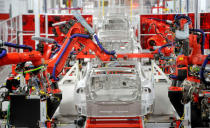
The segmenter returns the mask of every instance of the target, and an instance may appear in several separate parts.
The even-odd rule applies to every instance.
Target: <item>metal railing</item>
[[[22,44],[22,38],[19,34],[20,31],[22,31],[22,16],[20,15],[21,16],[17,16],[4,21],[0,22],[0,40],[2,40],[4,42],[8,42],[16,44]],[[9,48],[6,50],[9,52],[15,52],[16,50],[17,49]]]

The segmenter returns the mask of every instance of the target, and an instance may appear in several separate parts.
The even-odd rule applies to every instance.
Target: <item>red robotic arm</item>
[[[57,76],[62,70],[68,57],[70,53],[74,47],[74,46],[83,45],[87,47],[94,52],[95,52],[95,55],[99,57],[102,61],[109,61],[112,56],[107,54],[98,47],[89,37],[89,35],[80,35],[84,33],[85,33],[84,29],[81,25],[80,23],[75,23],[71,29],[69,31],[66,36],[66,37],[65,41],[57,55],[53,58],[48,61],[48,72],[52,73],[55,66],[56,66],[55,72],[55,76]]]
[[[51,53],[52,48],[53,47],[49,45],[49,47],[44,47],[44,53],[42,54],[38,51],[27,52],[21,53],[8,53],[7,55],[0,59],[0,66],[11,64],[17,64],[22,62],[31,61],[32,61],[33,65],[36,66],[43,64],[48,64],[47,69],[50,74],[52,74],[54,69],[55,69],[55,76],[57,76],[62,70],[71,51],[73,50],[74,46],[83,45],[87,47],[92,51],[96,53],[94,54],[103,61],[109,61],[112,56],[107,54],[102,50],[91,40],[89,35],[84,35],[82,34],[86,34],[85,30],[81,25],[80,23],[75,23],[69,30],[67,34],[66,33],[66,38],[58,53],[53,58],[49,59],[49,53]]]
[[[151,19],[147,18],[142,18],[143,29],[144,30],[142,31],[147,30],[149,31],[145,33],[153,34],[157,34],[152,36],[151,36],[147,39],[146,44],[146,48],[149,49],[154,49],[153,45],[154,46],[161,46],[167,43],[168,40],[172,40],[173,39],[171,33],[170,29],[170,25],[167,24],[162,22],[156,21],[154,17],[154,20],[152,17]],[[166,41],[166,36],[169,39],[167,40]]]
[[[32,52],[16,53],[10,53],[6,54],[3,58],[0,59],[0,66],[12,64],[16,64],[28,61],[32,61],[35,66],[41,65],[42,63],[42,56],[40,52],[38,51],[32,51]]]
[[[93,56],[97,56],[100,60],[105,61],[110,61],[112,57],[113,58],[117,57],[118,58],[153,58],[153,54],[140,53],[134,54],[119,54],[115,56],[105,53],[104,49],[102,49],[95,43],[92,40],[80,23],[74,23],[65,36],[66,37],[63,44],[57,54],[51,58],[50,57],[53,48],[52,44],[49,44],[45,46],[44,47],[43,53],[36,51],[20,53],[9,53],[4,57],[0,59],[0,66],[5,65],[22,63],[20,62],[32,61],[33,65],[36,66],[43,64],[47,64],[47,72],[54,76],[55,77],[57,77],[62,70],[71,51],[76,49],[79,47],[84,46],[89,50],[90,50],[96,54]],[[77,57],[80,58],[82,57]]]

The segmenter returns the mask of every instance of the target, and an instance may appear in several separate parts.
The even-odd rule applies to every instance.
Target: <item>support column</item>
[[[199,0],[195,0],[195,5],[194,3],[195,7],[195,11],[194,14],[195,12],[195,17],[194,22],[195,20],[195,26],[193,26],[197,29],[201,28],[200,27],[200,18],[199,9],[200,3],[199,5]]]
[[[182,0],[179,0],[179,13],[182,13]]]
[[[48,8],[47,4],[47,0],[44,0],[44,4],[45,18],[45,32],[47,39],[48,37],[48,19],[47,8]]]
[[[186,13],[188,14],[189,13],[189,9],[190,5],[189,4],[189,0],[186,0]]]
[[[38,36],[39,38],[40,34],[40,12],[39,8],[40,10],[39,5],[40,0],[34,0],[34,8],[35,22],[35,36]],[[36,40],[35,43],[35,48],[36,48],[38,43],[40,42]]]

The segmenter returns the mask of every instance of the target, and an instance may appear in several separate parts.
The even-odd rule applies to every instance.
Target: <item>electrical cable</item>
[[[168,43],[162,46],[158,49],[158,54],[161,55],[161,51],[164,47],[173,46],[173,43]],[[173,57],[165,57],[161,56],[160,58],[161,60],[165,59],[166,60],[173,59]]]
[[[191,24],[192,22],[190,17],[185,15],[180,15],[179,17],[178,13],[176,16],[175,14],[174,20],[177,21],[181,19],[186,19],[188,24]]]
[[[94,34],[94,30],[92,28],[86,21],[78,12],[73,10],[72,13],[75,17],[82,25],[84,27],[85,27],[90,34],[93,35],[93,36],[95,39],[97,43],[101,50],[105,52],[106,54],[110,55],[114,55],[115,53],[115,51],[112,51],[110,52],[105,49],[104,49],[99,40],[96,34]]]
[[[0,58],[4,57],[7,53],[7,50],[3,48],[0,48],[1,53],[0,54]]]
[[[56,62],[53,68],[52,77],[54,80],[58,81],[59,79],[55,76],[55,72],[56,68],[60,61],[62,57],[66,51],[68,47],[74,38],[78,37],[85,38],[90,38],[90,36],[89,35],[79,34],[75,34],[71,36],[64,49]]]
[[[55,73],[56,68],[58,64],[60,61],[60,60],[65,52],[69,45],[73,39],[73,38],[78,37],[86,38],[90,38],[90,36],[89,35],[79,34],[75,34],[71,36],[69,40],[61,54],[55,64],[53,70],[52,74],[52,78],[57,81],[58,80],[60,79],[56,78]],[[106,54],[110,55],[114,55],[115,53],[115,51],[112,51],[110,52],[103,48],[103,47],[98,38],[96,34],[94,34],[94,38],[95,38],[98,45],[100,49],[106,53]]]
[[[58,44],[55,40],[54,43],[56,45],[57,49],[51,54],[50,58],[51,58],[60,50],[61,46],[62,45]]]
[[[113,55],[117,52],[113,51],[110,52],[105,49],[100,42],[96,34],[94,34],[94,37],[97,43],[101,50],[105,52],[105,53],[109,55]]]
[[[44,68],[44,66],[40,66],[40,67],[29,70],[23,72],[24,73],[28,73],[36,71]],[[16,72],[20,74],[23,73],[21,72]]]
[[[181,128],[183,122],[182,120],[179,126],[179,128]]]
[[[57,49],[52,53],[50,58],[51,58],[61,49],[59,48]],[[71,53],[70,51],[70,55],[72,55],[76,53],[76,51],[72,51]]]
[[[23,49],[29,49],[27,50],[31,51],[34,49],[30,46],[26,45],[20,45],[7,42],[4,42],[4,45],[10,47],[16,48],[20,49],[18,48]]]
[[[181,122],[179,126],[179,128],[181,128],[181,126],[182,126],[185,114],[185,111],[180,119],[179,119]]]
[[[59,50],[60,52],[60,48],[56,49],[51,55],[50,58],[52,58]]]
[[[54,43],[56,46],[56,47],[60,48],[61,46],[62,45],[58,44],[58,42],[54,41]]]
[[[210,60],[210,54],[209,54],[204,61],[201,68],[200,73],[200,80],[206,85],[210,86],[210,82],[206,81],[205,76],[204,78],[204,74],[205,68],[207,64]]]
[[[172,46],[173,43],[168,43],[162,46],[158,49],[158,53],[161,54],[161,50],[165,47]]]
[[[171,74],[168,76],[173,79],[177,79],[179,78],[175,75]]]
[[[201,51],[204,56],[204,52],[205,38],[205,34],[203,30],[199,29],[190,29],[190,31],[199,32],[202,34],[201,48]]]

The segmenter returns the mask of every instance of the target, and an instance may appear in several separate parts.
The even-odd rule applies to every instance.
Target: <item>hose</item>
[[[158,54],[161,55],[161,50],[165,47],[172,46],[174,44],[172,43],[168,43],[162,46],[158,49]],[[169,60],[173,58],[174,57],[166,57],[160,56],[160,59],[163,60]]]
[[[162,46],[158,49],[158,53],[161,54],[161,50],[165,47],[172,46],[172,44],[170,43],[168,43]]]
[[[168,76],[173,79],[177,79],[179,78],[175,75],[171,74]]]
[[[191,24],[192,23],[191,18],[185,15],[179,15],[181,16],[176,15],[174,19],[176,21],[180,20],[181,19],[186,19],[188,24]]]
[[[53,68],[52,77],[54,80],[58,81],[59,79],[55,76],[55,72],[56,68],[60,61],[67,49],[73,39],[77,37],[86,38],[90,38],[90,36],[89,35],[79,34],[75,34],[71,36],[64,49],[60,55]]]
[[[26,45],[20,45],[7,42],[4,42],[4,45],[10,47],[16,48],[27,49],[30,51],[32,51],[34,49],[30,46]]]
[[[57,42],[57,45],[55,42],[56,46],[57,47],[59,47],[51,54],[50,58],[52,58],[59,50],[60,52],[61,44],[60,46]]]
[[[94,37],[97,43],[101,50],[105,52],[105,53],[109,55],[113,55],[117,52],[113,51],[110,52],[103,48],[103,47],[98,38],[96,34],[94,34]]]
[[[107,54],[110,55],[114,55],[115,53],[115,51],[112,51],[110,52],[105,49],[104,49],[99,40],[96,34],[94,34],[94,30],[92,28],[86,21],[77,11],[73,10],[72,12],[76,19],[81,23],[83,27],[85,27],[90,34],[94,36],[95,40],[96,40],[98,45],[102,51],[103,51]]]
[[[204,56],[204,52],[205,38],[205,34],[203,30],[199,29],[190,29],[190,31],[199,32],[202,34],[202,38],[201,47],[201,52]]]
[[[52,58],[59,50],[60,52],[60,48],[56,49],[51,55],[50,58]]]
[[[105,52],[106,54],[110,55],[114,55],[115,53],[115,51],[112,51],[110,52],[105,49],[104,48],[100,42],[97,36],[98,35],[94,35],[95,41],[96,39],[97,44],[101,50]],[[58,44],[59,48],[54,51],[56,52],[52,53],[52,54],[50,58],[51,58],[59,51],[61,46]],[[69,54],[73,54],[75,52],[73,51]]]
[[[70,54],[71,55],[77,54],[77,52],[75,51],[71,51]]]
[[[0,58],[4,57],[7,53],[6,49],[2,48],[0,48],[1,53],[0,54]]]
[[[54,51],[51,55],[50,58],[52,58],[59,50],[60,52],[60,47]],[[69,53],[71,54],[70,55],[74,54],[74,51],[73,51]]]
[[[60,48],[62,46],[56,42],[54,42],[56,46],[56,47]]]
[[[210,82],[206,81],[204,75],[204,71],[206,66],[208,62],[209,60],[210,62],[210,54],[209,54],[204,61],[201,68],[200,75],[200,80],[206,85],[210,86]]]

